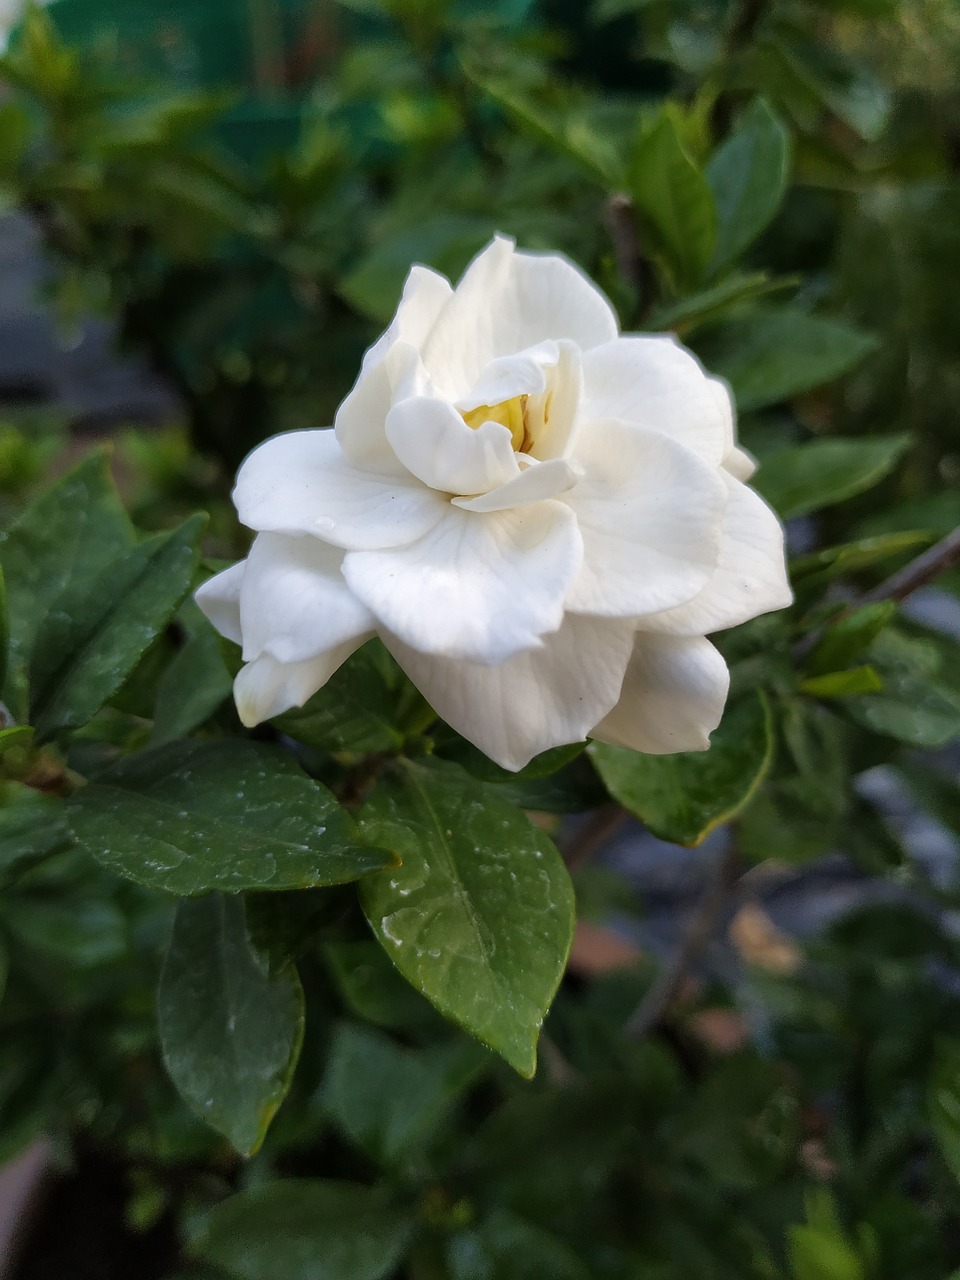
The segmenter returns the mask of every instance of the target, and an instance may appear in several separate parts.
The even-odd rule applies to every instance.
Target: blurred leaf
[[[12,101],[7,101],[0,104],[0,179],[8,180],[15,176],[16,168],[21,162],[32,133],[32,123],[29,115],[22,104]]]
[[[763,98],[754,101],[741,118],[736,129],[713,155],[706,168],[706,177],[712,189],[718,216],[716,245],[709,265],[712,273],[716,274],[735,261],[768,225],[778,210],[786,190],[789,160],[788,134]]]
[[[820,549],[792,559],[790,563],[790,575],[793,583],[803,579],[803,586],[807,586],[807,580],[830,580],[849,572],[855,572],[928,545],[933,541],[932,536],[923,530],[900,532],[864,538],[837,546]]]
[[[0,793],[0,884],[35,862],[74,843],[73,837],[65,821],[65,803],[19,783],[4,782]]]
[[[927,1104],[932,1128],[941,1152],[955,1178],[960,1182],[960,1046],[953,1042],[944,1041],[939,1045],[929,1084]]]
[[[37,628],[29,666],[32,721],[40,738],[52,736],[56,731],[85,724],[122,684],[183,599],[199,562],[199,540],[206,523],[206,516],[193,516],[172,532],[158,535],[128,551],[91,580],[76,580],[54,600],[51,614]]]
[[[650,218],[672,273],[681,289],[689,289],[701,279],[716,244],[716,211],[710,186],[685,149],[673,116],[664,110],[653,128],[642,136],[631,157],[628,178],[628,188],[636,207]]]
[[[89,969],[124,959],[128,952],[128,923],[119,906],[109,900],[93,898],[85,900],[63,895],[20,893],[6,924],[20,944],[38,954],[64,961],[72,968]]]
[[[211,1211],[192,1247],[194,1253],[225,1268],[239,1280],[358,1280],[378,1280],[391,1274],[404,1253],[413,1226],[409,1212],[393,1206],[384,1188],[370,1188],[343,1181],[283,1179],[236,1194]]]
[[[230,694],[232,685],[231,678],[224,662],[217,634],[202,616],[192,600],[186,602],[180,613],[181,622],[187,629],[187,639],[157,681],[149,746],[156,746],[187,736],[206,721]]]
[[[730,706],[712,736],[710,750],[655,757],[594,741],[588,749],[597,769],[615,799],[637,817],[657,836],[670,842],[689,846],[696,845],[718,826],[732,819],[747,805],[769,768],[773,743],[769,706],[763,696],[754,694]]]
[[[562,976],[572,937],[574,901],[568,874],[554,846],[519,811],[453,765],[404,762],[381,780],[361,813],[361,830],[369,840],[392,850],[402,859],[402,866],[365,878],[360,887],[361,904],[375,934],[399,971],[443,1013],[504,1057],[521,1075],[532,1076],[536,1066],[536,1044],[543,1018]]]
[[[771,294],[795,288],[797,280],[788,277],[772,278],[764,272],[745,275],[733,275],[705,290],[654,310],[647,319],[645,327],[651,330],[672,330],[685,334],[721,318],[727,311]]]
[[[893,619],[897,613],[897,604],[892,601],[880,601],[862,606],[828,624],[824,634],[810,654],[806,664],[810,672],[816,675],[842,671],[858,656]]]
[[[217,894],[179,902],[158,992],[159,1031],[165,1062],[177,1088],[196,1114],[225,1136],[243,1156],[257,1151],[288,1089],[302,1043],[304,1023],[303,994],[294,964],[287,957],[275,957],[249,937],[243,897]]]
[[[809,1195],[807,1202],[808,1224],[788,1228],[787,1251],[794,1280],[867,1280],[867,1273],[858,1253],[846,1238],[839,1223],[828,1191],[820,1190]]]
[[[698,355],[710,372],[728,379],[741,412],[776,404],[799,393],[829,383],[859,364],[877,345],[873,336],[843,323],[810,314],[793,307],[758,306],[698,335],[696,346]]]
[[[482,1070],[485,1054],[472,1042],[461,1039],[422,1051],[405,1048],[375,1030],[344,1023],[336,1033],[329,1055],[322,1093],[324,1109],[345,1135],[380,1165],[391,1166],[428,1142],[465,1087]]]
[[[49,615],[55,601],[74,582],[89,583],[109,564],[131,548],[135,534],[113,483],[106,454],[98,451],[33,501],[0,539],[0,557],[6,580],[10,625],[10,674],[8,698],[18,720],[26,717],[25,683],[27,662],[36,631]]]
[[[913,442],[908,435],[872,438],[819,440],[783,449],[765,459],[751,482],[784,519],[791,519],[846,500],[872,487],[889,474]]]
[[[874,669],[867,664],[852,669],[806,678],[800,682],[799,688],[802,693],[815,698],[843,698],[876,692],[883,689],[883,682]]]
[[[590,1280],[591,1273],[568,1247],[548,1232],[504,1210],[496,1210],[475,1227],[452,1237],[447,1248],[447,1259],[451,1280]]]
[[[845,704],[846,713],[863,727],[916,746],[939,747],[953,740],[960,732],[960,695],[944,685],[940,655],[933,642],[888,629],[879,634],[864,654],[876,669],[883,683],[883,691]]]
[[[350,818],[325,788],[305,775],[290,755],[270,746],[237,740],[175,743],[128,757],[71,798],[67,818],[77,838],[105,866],[140,883],[182,895],[200,894],[213,889],[235,892],[247,889],[292,889],[347,882],[392,862],[389,853],[363,845]]]
[[[0,563],[0,693],[2,693],[6,683],[9,660],[10,634],[7,595],[2,565]],[[6,718],[0,713],[0,724],[4,723]]]
[[[370,940],[354,942],[331,942],[324,945],[323,952],[339,994],[350,1010],[359,1018],[376,1026],[410,1031],[426,1022],[431,1026],[442,1025],[435,1010],[399,973],[376,942]]]

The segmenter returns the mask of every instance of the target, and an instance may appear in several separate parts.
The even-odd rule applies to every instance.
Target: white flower
[[[502,766],[515,770],[547,748],[592,736],[654,754],[705,749],[722,713],[728,685],[726,664],[704,635],[789,604],[780,523],[744,480],[753,464],[735,445],[732,407],[724,384],[707,376],[693,356],[668,336],[620,336],[612,307],[592,284],[563,256],[517,253],[511,241],[498,237],[473,261],[457,287],[420,265],[410,271],[395,319],[364,359],[360,377],[336,414],[335,430],[307,430],[271,438],[246,458],[233,493],[241,521],[258,533],[248,557],[201,587],[197,601],[220,631],[244,647],[235,693],[241,719],[250,726],[306,701],[359,645],[377,634],[440,716]]]

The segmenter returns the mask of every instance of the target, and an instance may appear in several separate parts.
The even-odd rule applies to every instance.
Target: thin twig
[[[736,842],[732,839],[718,861],[713,878],[706,888],[689,921],[679,946],[627,1023],[624,1031],[630,1038],[640,1039],[656,1028],[682,988],[690,971],[713,936],[738,878],[739,854]]]
[[[637,228],[634,203],[627,193],[615,193],[609,197],[604,206],[604,221],[611,239],[619,275],[624,282],[636,292],[641,310],[645,314],[649,312],[655,300],[655,280],[652,269],[641,249]]]
[[[794,646],[793,657],[796,662],[802,661],[817,645],[832,625],[868,604],[890,601],[901,603],[917,590],[929,584],[960,562],[960,525],[933,546],[916,557],[905,566],[875,587],[852,600],[827,623],[814,629]]]

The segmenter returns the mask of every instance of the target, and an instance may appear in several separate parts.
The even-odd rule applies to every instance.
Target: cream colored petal
[[[197,590],[195,597],[198,606],[220,634],[237,644],[242,643],[240,612],[240,593],[246,569],[246,561],[241,561],[212,577]]]
[[[337,646],[305,662],[281,663],[266,653],[242,668],[234,683],[234,695],[239,717],[247,727],[252,727],[293,707],[301,706],[322,687],[342,664],[370,636],[363,636]]]
[[[425,485],[445,495],[476,495],[504,484],[520,474],[509,430],[495,421],[484,422],[478,428],[471,428],[450,404],[438,399],[420,397],[405,400],[391,410],[387,420],[387,436],[396,454],[407,470]]]

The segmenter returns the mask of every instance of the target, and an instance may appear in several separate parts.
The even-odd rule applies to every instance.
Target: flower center
[[[481,405],[461,413],[462,418],[470,428],[477,429],[485,422],[492,421],[504,426],[510,431],[514,451],[521,453],[530,453],[534,443],[528,411],[529,395],[523,394],[493,406]]]

